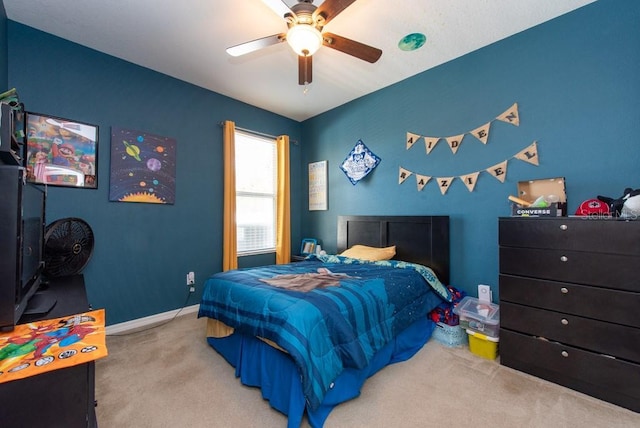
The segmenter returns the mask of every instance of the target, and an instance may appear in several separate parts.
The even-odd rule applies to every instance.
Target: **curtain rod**
[[[275,140],[279,136],[275,136],[270,134],[260,132],[236,126],[235,127],[236,130],[244,132],[258,136],[274,139]],[[293,143],[294,145],[298,145],[298,141],[296,140],[290,139],[290,143]],[[218,126],[223,127],[224,126],[224,122],[220,122]]]

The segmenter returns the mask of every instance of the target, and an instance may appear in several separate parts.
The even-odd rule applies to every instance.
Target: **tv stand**
[[[0,425],[4,427],[78,427],[97,428],[95,411],[95,361],[90,362],[0,384]],[[87,298],[83,275],[72,276],[50,279],[48,292],[52,293],[57,299],[57,303],[46,315],[38,314],[23,315],[20,324],[46,319],[50,319],[73,315],[91,310]]]
[[[27,315],[37,315],[46,316],[57,303],[57,295],[54,291],[47,287],[46,289],[39,289],[29,300],[27,306],[23,314],[23,318]]]

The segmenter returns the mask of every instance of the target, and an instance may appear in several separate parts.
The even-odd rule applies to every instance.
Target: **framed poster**
[[[111,155],[109,201],[117,202],[148,203],[157,204],[175,204],[176,177],[176,142],[174,138],[157,135],[141,131],[117,127],[111,127]]]
[[[309,164],[309,211],[320,210],[328,210],[327,187],[327,160],[316,162]]]
[[[26,157],[27,180],[33,183],[60,186],[97,189],[97,181],[98,126],[52,116],[26,112],[26,123],[27,144]]]

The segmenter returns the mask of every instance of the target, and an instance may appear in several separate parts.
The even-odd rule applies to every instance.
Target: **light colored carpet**
[[[636,413],[499,365],[498,361],[489,361],[471,354],[467,348],[448,348],[431,339],[411,360],[386,367],[365,383],[361,396],[337,407],[326,420],[325,427],[474,427],[615,428],[640,427],[640,414]],[[257,389],[244,386],[234,377],[234,369],[205,342],[205,321],[189,313],[161,327],[120,337],[107,337],[109,356],[96,362],[96,379],[97,417],[100,428],[227,427],[286,427],[287,417],[270,408]]]

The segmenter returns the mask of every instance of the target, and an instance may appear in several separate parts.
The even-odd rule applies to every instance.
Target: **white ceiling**
[[[323,46],[313,57],[313,82],[306,92],[298,84],[297,57],[285,42],[236,58],[229,56],[224,49],[237,44],[286,31],[286,22],[261,0],[2,0],[9,19],[267,110],[301,121],[392,84],[590,3],[594,0],[357,0],[327,25],[324,30],[382,49],[383,53],[378,63],[372,64]],[[423,47],[410,53],[396,47],[401,37],[414,32],[424,33],[428,39]],[[284,0],[291,7],[296,0]],[[324,0],[315,0],[316,7]]]

